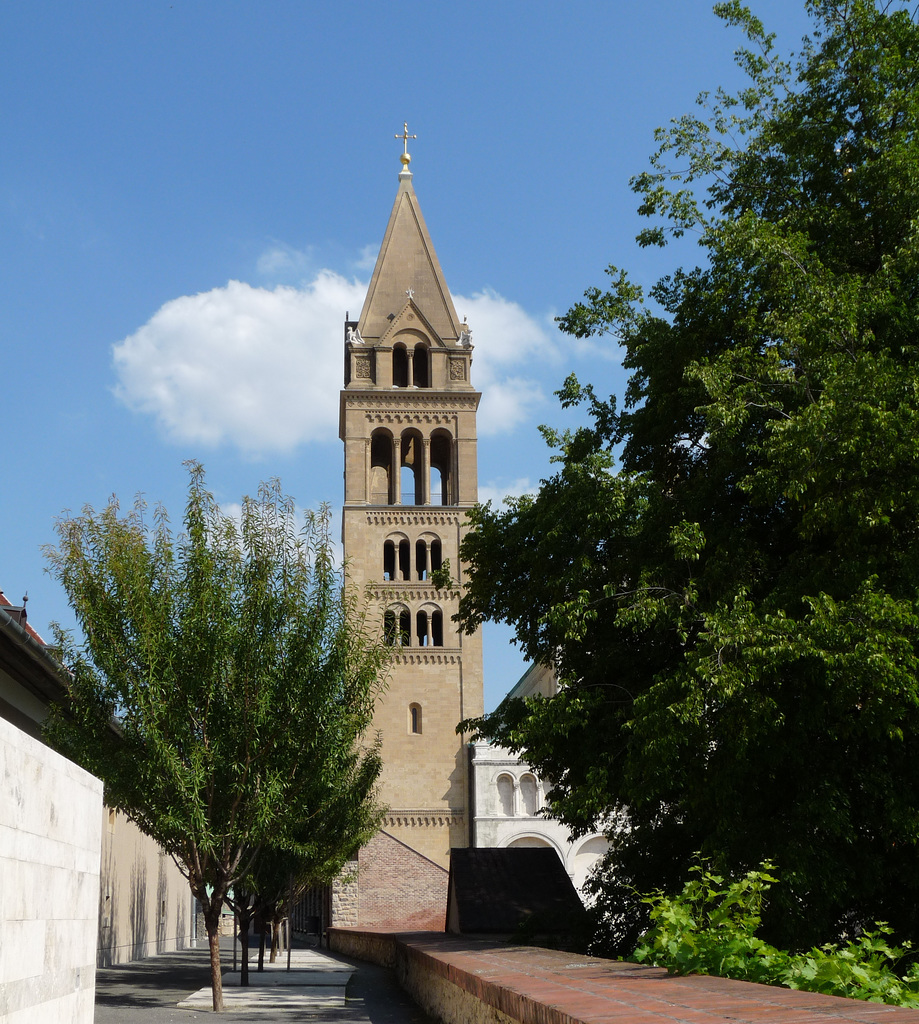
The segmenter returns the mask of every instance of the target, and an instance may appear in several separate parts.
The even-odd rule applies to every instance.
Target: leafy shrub
[[[767,892],[775,882],[774,865],[767,861],[741,877],[727,880],[701,863],[690,869],[692,874],[679,895],[671,897],[658,890],[642,898],[650,908],[650,926],[629,959],[664,967],[672,974],[700,973],[909,1007],[919,1007],[919,964],[913,963],[903,974],[898,972],[912,945],[892,946],[887,938],[893,930],[879,922],[874,931],[867,931],[844,946],[827,944],[797,955],[777,949],[756,936]]]

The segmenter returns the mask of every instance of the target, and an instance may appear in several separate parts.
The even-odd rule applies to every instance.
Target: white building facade
[[[470,759],[474,804],[474,826],[473,845],[480,848],[531,847],[546,846],[555,850],[578,891],[584,896],[584,886],[592,869],[609,848],[608,840],[599,832],[574,839],[565,825],[545,815],[546,797],[552,786],[537,776],[529,764],[506,749],[484,742],[470,743]],[[536,665],[531,667],[510,692],[509,697],[552,696],[558,690],[555,675],[549,667]]]

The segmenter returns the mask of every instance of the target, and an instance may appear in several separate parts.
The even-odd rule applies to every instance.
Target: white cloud
[[[221,288],[168,301],[143,327],[114,346],[113,355],[118,382],[115,393],[129,408],[153,415],[169,438],[213,446],[227,441],[249,454],[291,450],[304,441],[336,441],[338,394],[341,384],[344,311],[361,308],[366,285],[323,270],[303,289],[282,286],[269,290],[233,280]]]
[[[298,288],[285,285],[265,289],[236,281],[204,293],[176,298],[163,305],[144,326],[112,348],[117,379],[115,395],[131,409],[153,416],[168,439],[210,446],[231,444],[250,456],[290,450],[307,441],[335,442],[337,435],[338,395],[342,382],[343,322],[346,310],[356,314],[362,305],[367,285],[323,269]],[[461,316],[466,315],[474,333],[473,384],[484,393],[478,416],[479,433],[484,436],[507,432],[531,419],[548,398],[539,376],[551,365],[553,382],[561,353],[547,326],[492,290],[454,299]],[[310,253],[279,246],[265,252],[258,264],[264,274],[295,273],[307,267]]]
[[[520,370],[527,367],[540,370],[547,364],[558,365],[560,353],[553,337],[540,322],[529,315],[515,302],[504,298],[492,290],[484,290],[469,297],[455,296],[454,302],[460,317],[466,316],[473,331],[474,353],[473,382],[483,395],[478,414],[478,432],[484,436],[505,432],[530,419],[535,409],[546,401],[546,394],[536,376],[521,375]],[[508,369],[516,371],[509,376]]]
[[[354,266],[356,270],[362,270],[371,271],[374,267],[380,249],[379,245],[367,244],[361,250],[359,258],[355,261]]]
[[[503,297],[490,288],[467,297],[454,295],[454,304],[460,317],[466,317],[473,330],[473,340],[476,345],[476,358],[487,367],[487,372],[493,372],[497,367],[509,365],[520,366],[522,362],[538,361],[557,363],[560,357],[557,345],[540,322],[525,312],[519,304]]]
[[[478,501],[483,504],[489,501],[495,506],[499,508],[505,504],[505,499],[509,497],[519,497],[525,494],[536,494],[539,486],[532,484],[529,478],[519,478],[508,483],[499,484],[492,481],[478,487]]]
[[[257,262],[257,271],[260,276],[274,280],[295,280],[299,283],[306,280],[315,270],[316,263],[312,250],[299,250],[284,244],[279,244],[262,253]]]

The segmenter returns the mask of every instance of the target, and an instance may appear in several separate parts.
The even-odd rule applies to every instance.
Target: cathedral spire
[[[394,137],[404,142],[398,190],[358,323],[359,334],[369,344],[383,337],[394,318],[400,314],[408,301],[413,301],[442,344],[456,344],[463,329],[458,317],[412,185],[412,172],[408,169],[411,157],[407,149],[407,141],[417,137],[409,134],[405,122],[403,133]],[[412,299],[405,299],[410,291]]]

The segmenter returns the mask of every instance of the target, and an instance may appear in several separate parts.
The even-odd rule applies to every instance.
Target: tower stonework
[[[466,530],[465,513],[477,500],[476,413],[480,396],[471,383],[472,344],[468,326],[459,320],[416,198],[405,152],[395,201],[360,317],[345,324],[345,376],[340,405],[340,434],[345,446],[345,494],[341,533],[352,586],[369,590],[387,640],[399,647],[391,666],[388,688],[378,701],[373,724],[382,737],[381,801],[389,808],[380,837],[360,856],[358,924],[379,923],[388,894],[370,894],[376,877],[371,866],[385,853],[389,883],[404,870],[403,885],[410,891],[419,872],[425,873],[427,898],[441,913],[445,908],[449,849],[470,844],[470,785],[465,740],[455,732],[457,723],[484,710],[481,635],[461,635],[452,619],[457,610],[457,599],[435,588],[430,575],[448,561],[453,579],[463,579],[458,547]],[[443,904],[429,875],[443,870]]]

